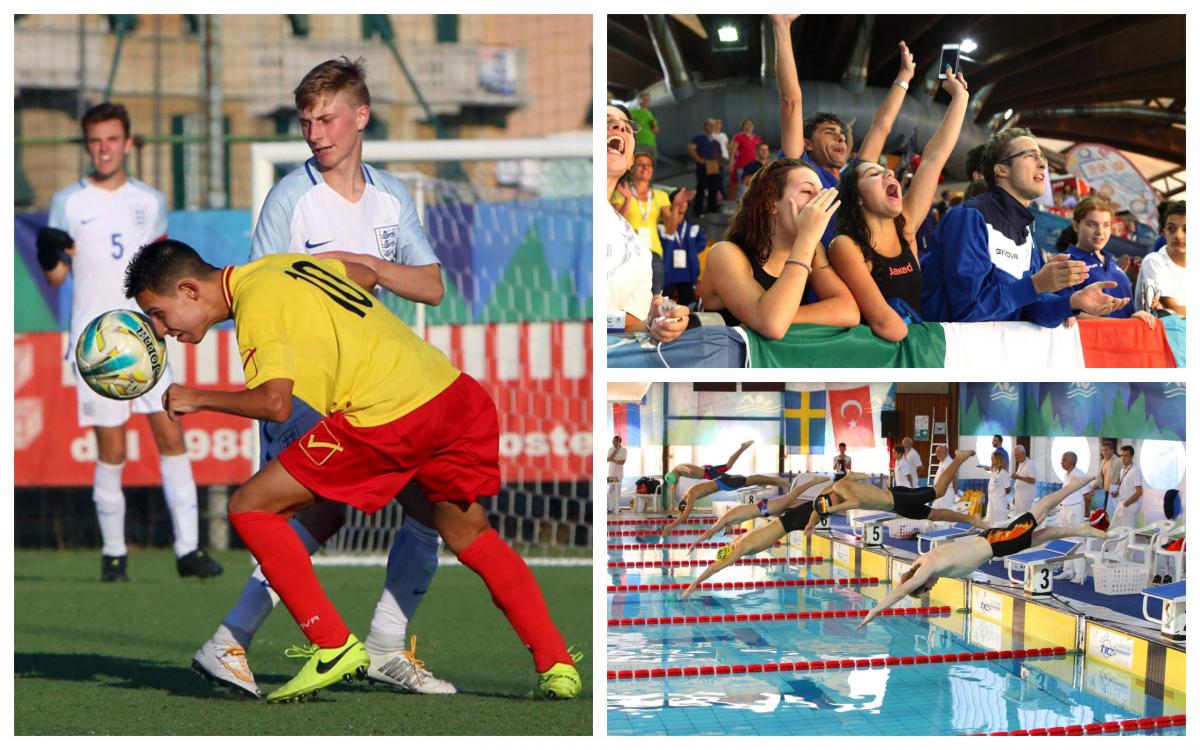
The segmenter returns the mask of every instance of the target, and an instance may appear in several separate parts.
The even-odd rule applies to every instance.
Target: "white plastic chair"
[[[1168,550],[1158,547],[1155,555],[1165,561],[1167,571],[1171,576],[1173,581],[1181,580],[1185,577],[1186,539],[1179,550]],[[1177,520],[1169,530],[1163,532],[1161,536],[1162,545],[1165,545],[1185,535],[1185,524]],[[1157,572],[1157,564],[1154,571]]]
[[[1087,560],[1088,574],[1094,576],[1095,567],[1102,563],[1122,563],[1127,561],[1127,548],[1132,532],[1128,527],[1117,527],[1109,529],[1107,538],[1086,538],[1082,553]]]
[[[1146,583],[1149,584],[1155,568],[1156,555],[1161,551],[1161,547],[1165,542],[1165,534],[1175,525],[1174,521],[1164,519],[1157,521],[1133,531],[1129,542],[1126,547],[1128,560],[1142,566],[1146,571]]]

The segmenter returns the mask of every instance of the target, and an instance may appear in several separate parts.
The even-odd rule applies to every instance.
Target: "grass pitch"
[[[192,654],[212,633],[239,594],[252,565],[246,552],[216,553],[226,572],[213,581],[179,580],[169,550],[132,551],[129,558],[130,584],[99,583],[99,552],[16,551],[14,563],[14,727],[16,735],[110,735],[477,734],[592,734],[592,715],[591,568],[533,568],[555,620],[569,644],[578,644],[588,658],[579,666],[585,689],[579,700],[552,703],[531,697],[537,681],[531,658],[491,599],[480,578],[462,566],[442,566],[408,632],[418,637],[417,654],[437,676],[454,682],[461,692],[450,697],[404,694],[367,682],[327,687],[316,703],[281,705],[239,698],[215,688],[190,670]],[[318,567],[318,577],[354,632],[364,639],[385,574],[382,567]],[[283,657],[286,646],[305,642],[285,608],[280,605],[256,636],[248,657],[264,694],[287,681],[303,663]]]

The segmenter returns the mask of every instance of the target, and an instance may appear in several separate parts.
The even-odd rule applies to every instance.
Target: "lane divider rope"
[[[608,532],[609,536],[639,536],[660,535],[662,527],[656,527],[645,531],[639,530],[618,530]],[[675,529],[666,536],[693,536],[703,534],[707,529],[687,529],[681,530]],[[730,533],[734,535],[747,533],[746,529],[738,527],[731,531],[727,528],[724,533]]]
[[[734,665],[702,666],[607,671],[607,680],[628,680],[773,672],[818,671],[949,663],[960,662],[1056,657],[1066,655],[1066,648],[1059,646],[1051,647],[983,652],[973,652],[895,657],[882,657],[820,660]]]
[[[655,517],[636,519],[609,519],[606,523],[610,526],[628,526],[658,524],[671,520],[671,518],[666,516]],[[707,523],[715,522],[718,518],[710,516],[693,516],[684,521],[683,524]]]
[[[629,544],[610,544],[606,546],[610,550],[644,550],[667,549],[686,549],[690,547],[709,549],[720,548],[728,545],[723,542],[703,542],[693,545],[689,543],[678,542],[676,543],[651,543]],[[779,540],[771,546],[782,546],[785,542]]]
[[[1111,734],[1146,731],[1186,725],[1186,714],[1150,717],[1081,725],[1076,724],[1065,726],[993,732],[989,736],[1070,736]],[[983,733],[969,736],[985,736]]]
[[[607,564],[609,568],[622,568],[691,567],[707,566],[717,561],[713,560],[679,560],[677,561],[609,561]],[[815,564],[825,562],[821,555],[811,557],[783,557],[743,558],[732,563],[736,565],[773,564]]]
[[[810,587],[844,585],[874,585],[879,583],[878,577],[852,577],[839,579],[829,578],[726,582],[722,583],[701,583],[696,590],[725,590],[771,588]],[[631,584],[611,585],[606,588],[609,593],[623,592],[670,591],[686,589],[690,584],[684,583],[663,583],[659,584]]]
[[[663,625],[750,622],[783,621],[865,617],[870,610],[864,609],[834,610],[802,612],[749,613],[700,616],[675,616],[632,618],[612,618],[607,621],[608,627],[630,627]],[[932,606],[928,607],[892,608],[879,611],[878,616],[903,616],[907,615],[948,616],[953,612],[950,606]]]

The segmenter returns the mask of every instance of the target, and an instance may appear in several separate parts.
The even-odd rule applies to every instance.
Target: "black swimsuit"
[[[928,518],[932,509],[927,505],[937,499],[935,491],[932,487],[909,488],[903,487],[892,487],[891,491],[896,513],[903,517],[918,520],[923,520]]]
[[[789,532],[801,530],[806,527],[813,512],[814,506],[813,501],[808,501],[794,508],[788,510],[779,516],[784,529]]]
[[[872,265],[871,274],[885,300],[895,298],[901,298],[915,310],[919,310],[922,291],[922,276],[921,269],[908,243],[901,237],[901,253],[895,257],[883,256],[870,247]]]
[[[778,277],[770,275],[761,267],[757,265],[753,265],[753,277],[765,291],[770,289],[777,280],[778,282]],[[740,320],[727,308],[715,311],[721,315],[727,326],[738,326],[742,324]]]
[[[987,539],[992,548],[993,557],[1003,557],[1025,551],[1032,546],[1033,533],[1037,526],[1037,520],[1029,511],[1015,519],[1006,527],[988,529],[983,534]]]

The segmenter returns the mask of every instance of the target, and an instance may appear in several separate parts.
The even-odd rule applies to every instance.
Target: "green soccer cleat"
[[[267,702],[300,702],[316,698],[319,689],[335,684],[340,680],[351,681],[356,678],[365,680],[370,663],[370,658],[363,644],[352,633],[341,647],[324,649],[315,645],[291,647],[285,651],[285,655],[292,658],[308,658],[307,662],[296,676],[282,687],[267,696]]]
[[[573,647],[567,651],[575,664],[557,663],[548,670],[540,674],[539,689],[542,696],[550,700],[569,700],[578,696],[582,689],[582,682],[575,665],[583,660],[583,653]]]

